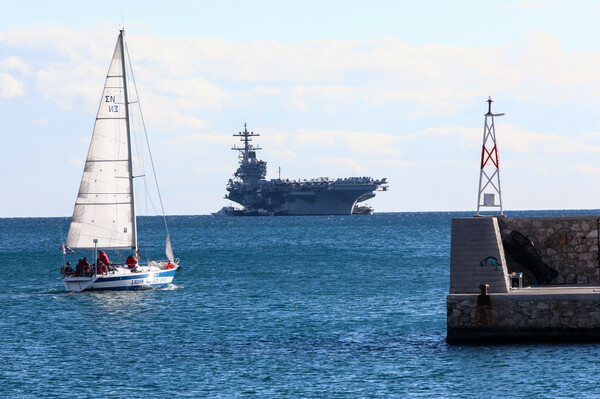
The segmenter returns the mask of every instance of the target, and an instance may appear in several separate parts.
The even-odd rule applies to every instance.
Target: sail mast
[[[120,44],[122,67],[122,73],[124,93],[124,99],[125,113],[127,137],[128,149],[128,160],[129,178],[131,198],[131,214],[133,230],[132,233],[132,248],[136,256],[138,251],[137,234],[137,226],[135,208],[135,201],[133,177],[133,170],[132,151],[130,127],[130,120],[126,73],[126,69],[124,45],[124,30],[121,28],[119,38]]]

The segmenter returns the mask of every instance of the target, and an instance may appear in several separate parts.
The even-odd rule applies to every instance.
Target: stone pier
[[[450,281],[450,294],[447,298],[447,341],[451,343],[506,342],[517,341],[574,341],[589,340],[600,341],[600,268],[598,235],[599,237],[599,217],[532,218],[475,217],[454,219],[452,223]],[[516,259],[505,251],[503,242],[515,231],[530,239],[542,262],[557,273],[551,281],[540,284],[522,259]],[[523,288],[514,287],[518,280],[509,278],[514,273],[523,273]]]

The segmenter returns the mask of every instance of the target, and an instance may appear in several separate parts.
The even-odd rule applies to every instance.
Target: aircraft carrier
[[[236,216],[290,215],[333,215],[372,214],[374,210],[367,206],[360,206],[356,204],[374,197],[376,191],[388,191],[387,178],[375,179],[368,177],[352,177],[333,179],[325,177],[298,180],[278,179],[265,180],[267,169],[267,162],[257,159],[255,152],[262,149],[251,144],[253,138],[261,135],[248,131],[244,123],[244,131],[232,136],[240,138],[243,146],[235,146],[231,149],[239,152],[240,166],[228,182],[226,189],[229,193],[224,197],[239,204],[244,208],[225,207],[213,215]]]

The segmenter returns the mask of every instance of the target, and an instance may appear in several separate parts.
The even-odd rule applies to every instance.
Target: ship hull
[[[350,215],[358,199],[364,194],[375,190],[378,186],[345,186],[331,186],[327,189],[320,191],[311,191],[291,192],[287,194],[285,200],[280,205],[280,207],[275,209],[275,213],[281,215]]]
[[[259,216],[272,215],[283,216],[288,215],[292,216],[313,215],[351,215],[356,204],[374,196],[373,192],[379,188],[380,184],[358,184],[346,183],[340,184],[333,183],[316,185],[308,184],[299,189],[295,189],[285,185],[271,184],[259,185],[259,189],[232,191],[228,198],[233,201],[245,205],[244,210],[234,210],[230,207],[225,207],[220,212],[228,216]]]

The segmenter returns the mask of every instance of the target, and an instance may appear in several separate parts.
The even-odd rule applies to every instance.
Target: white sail
[[[94,239],[98,240],[97,247],[111,249],[136,248],[136,240],[133,201],[131,166],[126,105],[126,91],[123,74],[122,41],[120,36],[116,46],[107,76],[99,108],[80,186],[66,243],[72,249],[85,249],[94,248]]]
[[[169,235],[167,235],[166,242],[165,255],[166,253],[167,258],[170,262],[174,262],[174,256],[173,252]]]

